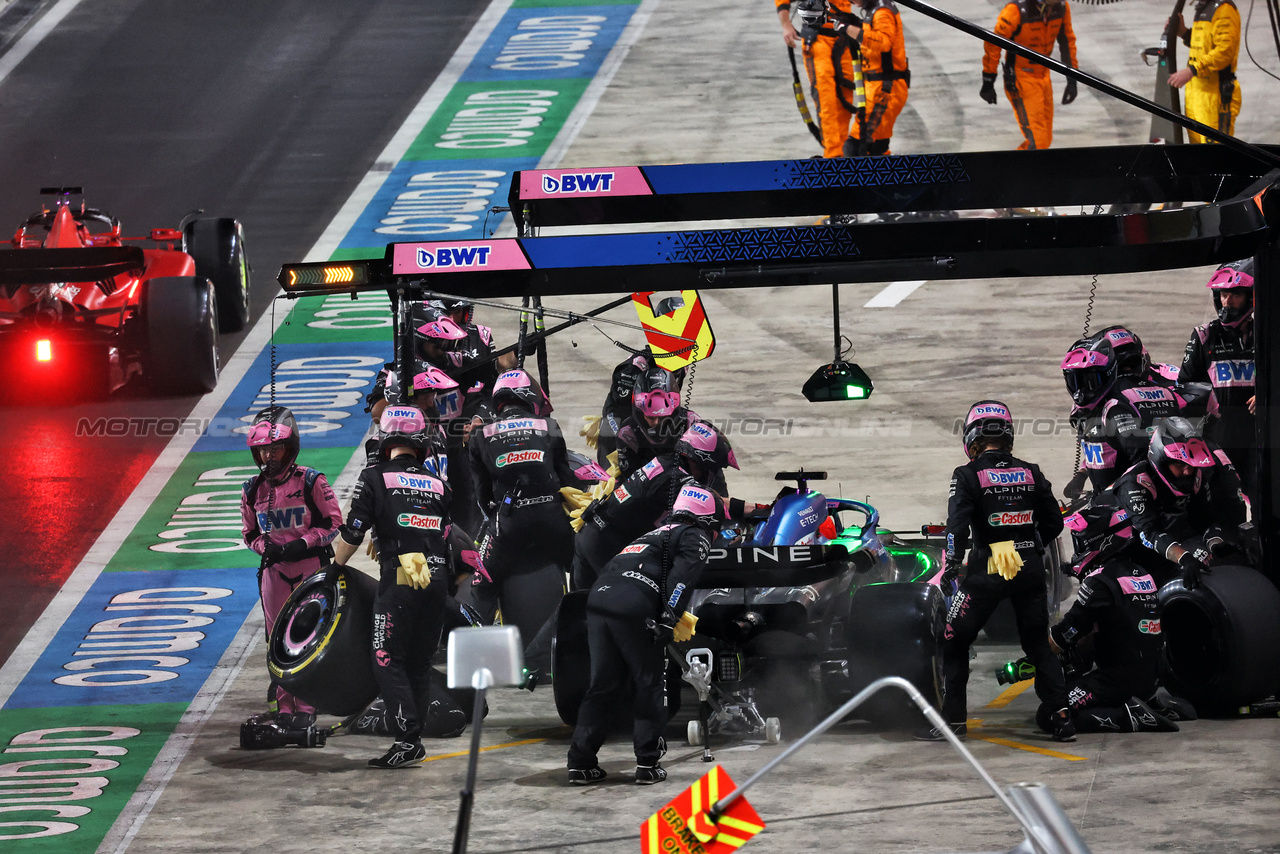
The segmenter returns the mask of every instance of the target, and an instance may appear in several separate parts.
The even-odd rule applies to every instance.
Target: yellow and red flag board
[[[766,826],[744,797],[736,798],[714,824],[706,812],[715,802],[735,790],[735,784],[721,766],[716,767],[653,815],[641,825],[641,845],[643,854],[732,854]]]
[[[657,364],[671,372],[711,356],[716,341],[697,290],[685,290],[680,293],[684,301],[684,306],[667,314],[655,315],[649,299],[654,292],[636,292],[631,296],[651,350],[658,356],[674,353],[680,354],[657,359]],[[696,351],[691,345],[696,342]]]

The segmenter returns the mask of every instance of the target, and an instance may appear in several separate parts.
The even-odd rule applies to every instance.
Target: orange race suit
[[[1190,46],[1188,65],[1194,76],[1185,87],[1186,116],[1232,135],[1235,119],[1241,108],[1241,90],[1235,74],[1241,36],[1240,14],[1231,0],[1202,0],[1196,4],[1193,25],[1185,40]],[[1202,135],[1189,130],[1191,143],[1209,142]]]
[[[1060,49],[1062,61],[1074,68],[1078,66],[1069,5],[1065,0],[1015,0],[1006,5],[1000,13],[994,32],[1030,49],[1049,56],[1056,42]],[[1019,149],[1045,149],[1051,145],[1054,106],[1051,73],[1047,68],[1028,59],[1009,54],[1004,61],[1004,81],[1006,94],[1010,101],[1025,139]],[[989,43],[985,47],[983,67],[984,76],[994,75],[1000,63],[1000,47]]]
[[[901,20],[897,7],[891,0],[869,0],[864,7],[860,49],[865,90],[865,121],[855,114],[848,144],[845,150],[846,155],[887,155],[895,121],[907,101],[910,78]]]
[[[818,107],[824,157],[831,158],[843,156],[844,142],[849,137],[850,123],[855,111],[853,56],[850,43],[836,31],[829,20],[814,29],[806,28],[801,33],[804,40],[803,56],[811,87],[811,96]],[[851,14],[850,0],[828,0],[829,6],[838,12],[847,15]],[[777,9],[787,9],[790,5],[789,0],[775,0]]]

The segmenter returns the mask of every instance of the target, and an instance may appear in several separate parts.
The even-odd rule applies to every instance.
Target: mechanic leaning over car
[[[254,416],[246,441],[260,473],[244,483],[241,499],[242,535],[247,546],[262,557],[257,575],[268,641],[274,624],[289,594],[306,578],[318,571],[334,555],[330,545],[337,535],[342,511],[323,472],[296,464],[301,442],[298,427],[291,410],[281,406],[269,406]],[[305,729],[315,723],[315,708],[289,694],[273,682],[268,691],[269,714],[275,711],[277,721],[285,728]]]
[[[594,585],[600,569],[634,539],[662,524],[682,486],[691,482],[705,487],[722,475],[724,467],[739,468],[730,443],[712,424],[695,421],[676,442],[670,453],[659,454],[616,486],[610,494],[589,505],[581,514],[582,526],[575,538],[571,577],[573,589],[588,589]],[[726,503],[728,518],[741,520],[750,515],[767,514],[769,507],[730,497]]]
[[[1252,501],[1256,499],[1257,479],[1257,446],[1255,408],[1255,374],[1253,306],[1253,259],[1249,258],[1220,267],[1208,281],[1218,315],[1217,319],[1195,328],[1186,347],[1180,373],[1180,382],[1207,381],[1213,386],[1219,418],[1205,434],[1225,451],[1241,480],[1245,495]]]
[[[611,465],[609,454],[617,450],[617,434],[623,424],[632,415],[633,393],[636,386],[648,372],[657,366],[650,347],[646,345],[643,349],[635,352],[616,366],[612,375],[609,390],[603,405],[597,435],[597,462],[606,469]],[[681,368],[673,373],[675,392],[680,393],[687,369]]]
[[[1156,689],[1163,645],[1158,597],[1159,585],[1149,567],[1132,559],[1148,551],[1137,543],[1126,510],[1098,501],[1067,518],[1066,526],[1071,530],[1076,552],[1070,571],[1081,581],[1077,598],[1063,619],[1050,630],[1051,647],[1064,660],[1069,704],[1073,722],[1079,732],[1178,732],[1175,720],[1195,719],[1195,709],[1186,701]],[[1050,732],[1050,708],[1041,704],[1036,717],[1043,731]]]
[[[681,487],[667,524],[638,538],[607,565],[587,598],[587,631],[591,665],[590,684],[580,707],[568,757],[568,779],[571,784],[586,785],[602,781],[607,774],[598,766],[597,755],[611,728],[618,708],[628,693],[632,693],[633,743],[636,760],[635,783],[643,786],[664,781],[667,775],[659,762],[666,748],[662,735],[669,720],[665,702],[666,643],[683,642],[695,635],[697,618],[685,610],[696,582],[705,568],[713,540],[725,515],[722,502],[713,492],[691,482]]]
[[[440,640],[447,589],[447,579],[450,489],[446,481],[423,468],[423,459],[432,451],[432,440],[426,419],[416,407],[389,406],[381,419],[380,462],[363,470],[357,481],[348,514],[335,545],[336,563],[346,565],[369,530],[376,532],[379,551],[380,577],[373,610],[372,654],[375,678],[396,740],[384,756],[369,760],[370,768],[396,768],[419,762],[426,756],[421,740],[424,710],[419,710],[416,698],[429,693],[433,658]]]
[[[476,496],[488,517],[479,541],[479,567],[473,579],[473,603],[486,622],[492,622],[496,603],[501,605],[504,622],[518,626],[524,639],[531,640],[553,612],[563,593],[563,578],[573,558],[573,531],[561,502],[560,487],[576,483],[568,462],[564,438],[554,418],[534,414],[549,406],[544,394],[525,370],[519,368],[499,375],[491,398],[498,420],[472,430],[468,444]]]
[[[1152,434],[1147,459],[1132,467],[1112,487],[1118,504],[1124,508],[1143,545],[1165,561],[1157,564],[1157,581],[1162,585],[1180,570],[1185,587],[1194,588],[1215,558],[1241,550],[1240,527],[1247,515],[1238,477],[1225,452],[1202,439],[1194,426],[1184,418],[1174,417],[1157,424]]]
[[[1036,669],[1035,689],[1040,701],[1054,710],[1050,722],[1054,741],[1073,741],[1077,736],[1069,713],[1062,665],[1050,649],[1045,569],[1043,561],[1044,544],[1052,542],[1064,527],[1050,484],[1036,465],[1011,456],[1015,430],[1008,407],[995,400],[983,400],[972,405],[964,421],[963,445],[971,462],[954,470],[950,490],[942,587],[947,591],[956,579],[961,579],[948,613],[943,645],[944,717],[957,737],[967,735],[967,691],[970,646],[999,603],[1009,597],[1014,608],[1021,646]],[[944,734],[934,727],[915,733],[920,740],[944,740]]]
[[[1132,335],[1121,328],[1113,327],[1078,340],[1071,345],[1061,364],[1064,380],[1074,402],[1069,421],[1077,429],[1084,468],[1095,492],[1105,489],[1133,464],[1146,456],[1150,429],[1157,420],[1180,414],[1186,403],[1174,390],[1146,379],[1120,374],[1121,359],[1114,345],[1131,343]],[[1079,472],[1063,493],[1076,498],[1081,476]]]
[[[696,413],[680,405],[679,377],[663,368],[653,367],[637,380],[632,396],[631,416],[625,420],[617,435],[619,482],[661,453],[670,453],[679,438],[684,435],[690,425],[701,420]],[[722,495],[728,491],[722,470],[714,475],[710,484],[711,488]]]

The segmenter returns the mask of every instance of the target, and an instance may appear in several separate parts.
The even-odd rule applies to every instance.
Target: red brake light
[[[51,341],[48,339],[41,339],[36,342],[36,357],[37,361],[44,362],[50,361],[52,357],[51,346]]]

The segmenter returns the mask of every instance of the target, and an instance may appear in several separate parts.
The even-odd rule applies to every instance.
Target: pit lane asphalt
[[[0,204],[0,228],[14,228],[41,204],[41,186],[83,186],[85,203],[117,215],[127,235],[141,235],[156,227],[174,227],[194,208],[242,220],[254,281],[251,324],[279,289],[274,280],[281,263],[304,256],[485,8],[481,3],[423,5],[415,2],[201,2],[177,4],[144,0],[96,0],[76,6],[0,83],[0,162],[6,165]],[[0,493],[6,596],[0,628],[0,663],[14,649],[171,438],[145,426],[145,419],[185,418],[197,398],[152,399],[144,389],[124,388],[107,402],[0,407],[0,480],[12,487]],[[81,419],[134,419],[126,435],[117,437],[76,435]],[[65,2],[6,4],[4,12],[35,16],[61,10]],[[219,344],[224,365],[241,343],[244,333],[223,335]]]
[[[878,285],[842,287],[843,322],[878,390],[870,400],[850,409],[808,407],[797,394],[804,377],[830,357],[829,292],[823,288],[729,291],[706,294],[719,350],[695,375],[693,405],[702,414],[740,425],[732,436],[744,470],[729,477],[735,495],[766,498],[776,489],[771,472],[800,465],[828,468],[830,493],[872,500],[890,527],[908,530],[945,514],[946,481],[961,457],[952,425],[972,400],[992,396],[1007,400],[1028,426],[1016,448],[1062,486],[1074,464],[1058,361],[1082,325],[1090,281],[1083,279],[926,283],[893,309],[864,309]],[[401,773],[370,772],[363,761],[385,749],[385,739],[337,737],[323,750],[246,753],[235,747],[238,723],[258,708],[265,684],[259,643],[204,727],[190,734],[192,747],[128,847],[128,851],[448,850],[464,768],[465,739],[430,744],[434,761]],[[971,746],[998,782],[1046,781],[1095,851],[1276,851],[1279,837],[1276,720],[1196,721],[1174,735],[1087,735],[1074,745],[1055,745],[1032,732],[1033,697],[1026,691],[1002,709],[986,709],[998,693],[990,670],[1017,653],[1008,645],[982,647],[971,678],[970,711],[994,737],[1084,758],[1076,761],[975,738]],[[588,166],[809,156],[814,146],[795,113],[771,4],[723,2],[655,5],[646,30],[559,165]],[[749,798],[770,826],[748,851],[1004,850],[1019,836],[967,767],[944,748],[852,723],[838,729],[759,786]],[[555,718],[548,692],[495,691],[481,764],[470,849],[476,851],[634,851],[640,822],[707,770],[673,730],[669,783],[648,789],[619,782],[577,791],[562,784],[567,732]],[[1012,148],[1019,138],[1006,103],[991,108],[977,100],[980,49],[973,41],[903,11],[915,84],[893,146],[899,153]],[[1207,270],[1100,278],[1093,324],[1131,323],[1157,359],[1177,363],[1191,327],[1208,317]],[[1151,74],[1137,59],[1167,13],[1162,3],[1132,2],[1074,9],[1083,66],[1143,94]],[[551,355],[557,415],[566,426],[595,410],[619,351],[592,330],[553,339]],[[1141,141],[1146,135],[1146,117],[1097,100],[1082,88],[1080,100],[1058,110],[1055,146]],[[1251,141],[1280,141],[1280,118],[1261,105],[1276,86],[1241,60],[1245,107],[1237,131]],[[738,782],[763,765],[778,747],[717,748],[717,758]],[[614,779],[624,778],[631,762],[626,741],[613,741],[601,757]],[[988,25],[1002,4],[965,0],[947,9]],[[792,421],[785,438],[763,432],[768,417]],[[485,315],[507,339],[511,323]],[[261,634],[253,617],[242,631]]]

